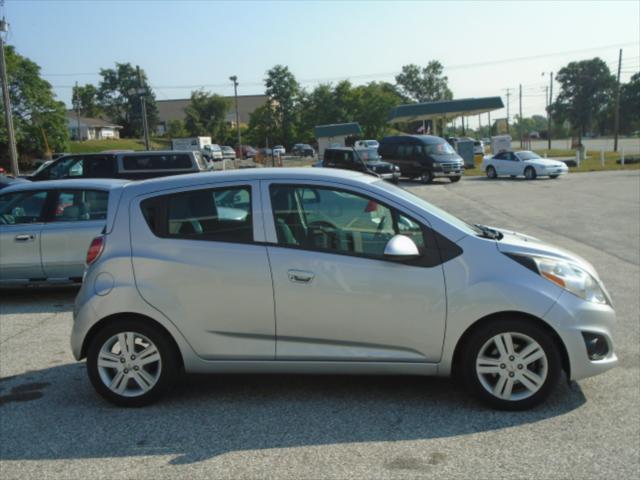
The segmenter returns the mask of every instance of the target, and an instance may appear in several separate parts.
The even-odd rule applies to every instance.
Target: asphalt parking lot
[[[569,384],[564,381],[546,404],[532,411],[511,413],[487,410],[470,399],[451,380],[410,377],[264,376],[221,376],[189,377],[159,404],[141,409],[119,409],[101,400],[90,386],[83,363],[73,361],[69,346],[74,288],[0,291],[0,475],[3,479],[50,478],[297,478],[638,478],[640,471],[640,171],[572,174],[556,180],[535,180],[465,178],[455,185],[443,180],[429,186],[405,182],[404,186],[465,220],[522,231],[569,249],[593,262],[612,295],[619,321],[616,337],[620,366],[604,375]]]

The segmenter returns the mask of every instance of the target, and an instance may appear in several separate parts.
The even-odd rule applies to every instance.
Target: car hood
[[[523,254],[536,256],[557,258],[569,261],[578,265],[590,273],[594,278],[599,279],[598,275],[593,265],[581,257],[569,251],[543,241],[537,238],[521,233],[493,227],[488,227],[503,234],[503,238],[496,242],[498,250],[503,253]]]
[[[546,167],[554,167],[563,166],[567,165],[563,162],[556,160],[541,158],[536,158],[538,159],[525,160],[525,163],[532,164],[534,164]]]

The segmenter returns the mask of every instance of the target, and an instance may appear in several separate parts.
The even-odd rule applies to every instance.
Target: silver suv
[[[169,177],[119,186],[117,203],[110,202],[104,234],[93,241],[88,254],[89,267],[76,301],[71,343],[75,359],[87,358],[88,374],[97,392],[118,405],[135,406],[150,403],[168,389],[180,372],[271,372],[407,374],[447,376],[457,371],[473,394],[498,409],[525,409],[539,403],[549,395],[564,370],[569,378],[577,380],[604,372],[617,364],[612,338],[615,315],[610,298],[592,265],[575,255],[528,236],[479,225],[469,225],[400,188],[369,175],[332,169],[262,169]]]

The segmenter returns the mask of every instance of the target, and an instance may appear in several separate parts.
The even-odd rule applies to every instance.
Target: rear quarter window
[[[154,154],[144,155],[123,156],[122,160],[123,170],[131,171],[140,170],[144,171],[155,170],[191,170],[193,167],[190,155],[186,154],[164,154],[160,155]]]

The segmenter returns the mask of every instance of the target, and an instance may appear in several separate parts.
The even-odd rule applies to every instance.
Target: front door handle
[[[33,241],[35,237],[34,236],[33,234],[19,234],[21,235],[16,235],[14,239],[17,242],[22,242]]]
[[[299,270],[288,270],[288,276],[290,281],[296,283],[300,283],[307,284],[311,283],[315,276],[312,272]]]

